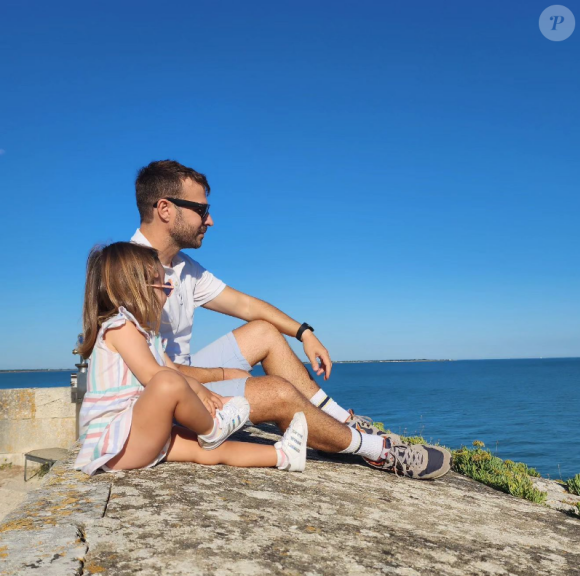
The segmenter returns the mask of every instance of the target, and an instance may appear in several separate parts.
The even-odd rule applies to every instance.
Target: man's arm
[[[261,320],[267,321],[276,327],[281,333],[294,338],[301,324],[277,308],[268,303],[227,286],[217,297],[202,306],[207,309],[235,317],[246,321]],[[315,372],[319,375],[325,374],[325,380],[330,377],[332,363],[327,350],[310,330],[305,330],[302,337],[305,354],[309,359]]]
[[[204,384],[239,378],[245,378],[250,377],[250,374],[244,370],[232,368],[201,368],[187,365],[175,364],[177,370],[186,376],[194,378],[202,384]]]
[[[185,375],[195,379],[202,384],[219,381],[223,380],[223,368],[201,368],[179,364],[175,364],[176,369]]]

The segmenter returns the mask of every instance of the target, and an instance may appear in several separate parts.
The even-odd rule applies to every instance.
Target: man
[[[300,339],[316,374],[329,378],[332,366],[329,353],[314,334],[314,329],[306,323],[301,324],[270,304],[229,287],[180,250],[187,248],[200,249],[206,233],[213,224],[207,199],[210,187],[204,175],[171,160],[152,162],[139,171],[136,181],[136,198],[142,224],[132,238],[133,242],[152,246],[157,249],[166,273],[166,280],[175,286],[174,294],[165,305],[161,331],[168,342],[166,351],[184,373],[197,379],[218,396],[245,396],[251,405],[250,419],[253,423],[274,422],[284,431],[297,411],[303,411],[307,418],[310,446],[323,451],[358,454],[375,467],[392,470],[395,466],[409,476],[427,478],[440,476],[449,469],[450,457],[448,452],[436,447],[411,447],[402,444],[397,436],[381,434],[365,417],[358,416],[340,406],[318,386],[285,340],[283,334]],[[190,355],[190,342],[195,308],[199,306],[244,320],[246,324],[219,339],[194,355]],[[267,376],[252,378],[248,372],[260,361]]]

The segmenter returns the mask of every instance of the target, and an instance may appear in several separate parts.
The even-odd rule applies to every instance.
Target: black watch
[[[308,324],[307,323],[303,323],[298,330],[296,335],[296,339],[302,342],[302,336],[305,330],[309,330],[314,333],[314,328]]]

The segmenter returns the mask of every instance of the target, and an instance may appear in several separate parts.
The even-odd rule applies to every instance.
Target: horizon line
[[[544,356],[540,357],[517,357],[495,358],[464,358],[454,359],[450,358],[446,359],[410,358],[404,359],[383,359],[361,360],[339,360],[333,361],[333,364],[348,363],[377,363],[400,362],[443,362],[466,361],[510,360],[527,360],[550,359],[580,359],[580,356]],[[8,368],[6,369],[0,369],[0,373],[34,372],[51,371],[76,372],[76,368]],[[311,361],[303,361],[302,364],[311,364]]]

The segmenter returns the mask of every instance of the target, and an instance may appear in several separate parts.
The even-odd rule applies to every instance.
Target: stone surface
[[[54,388],[36,388],[0,390],[0,462],[7,461],[17,465],[24,465],[24,453],[36,449],[56,447],[67,448],[75,441],[77,432],[77,405],[71,402],[71,387],[56,387]]]
[[[572,494],[560,483],[555,481],[542,478],[532,478],[535,487],[542,491],[547,492],[547,500],[546,504],[550,507],[563,512],[580,516],[576,503],[580,503],[580,496]]]
[[[323,460],[313,453],[304,474],[290,474],[271,469],[244,469],[165,463],[151,469],[87,477],[71,469],[74,456],[52,469],[43,488],[30,494],[24,506],[12,512],[0,526],[0,574],[109,574],[113,575],[252,574],[350,574],[527,575],[580,574],[580,521],[557,511],[506,495],[453,473],[434,483],[407,480],[348,461]],[[277,438],[270,429],[248,428],[239,437]]]
[[[27,493],[40,487],[46,477],[33,476],[39,465],[29,464],[28,471],[29,480],[24,483],[24,467],[14,466],[0,468],[0,521],[11,511],[17,507],[25,500]]]
[[[12,389],[0,391],[0,420],[23,419],[28,419],[33,418],[36,410],[35,403],[35,389],[29,388],[24,389]]]

